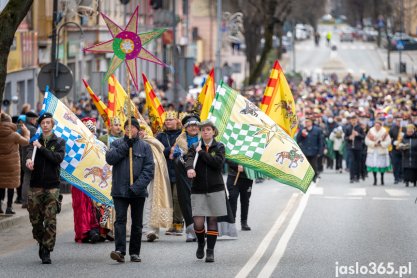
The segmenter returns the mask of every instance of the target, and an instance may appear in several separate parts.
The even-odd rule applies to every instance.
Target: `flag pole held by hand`
[[[127,96],[125,101],[125,105],[127,105],[128,120],[129,132],[129,139],[133,138],[132,137],[131,128],[131,119],[132,115],[130,99],[130,93],[129,74],[127,74]],[[133,148],[131,147],[129,147],[129,156],[130,184],[132,187],[133,183]]]
[[[238,172],[234,181],[233,185],[236,186],[237,182],[239,178],[240,172]]]
[[[32,161],[33,163],[36,155],[37,150],[37,146],[34,146],[34,147],[31,159]]]

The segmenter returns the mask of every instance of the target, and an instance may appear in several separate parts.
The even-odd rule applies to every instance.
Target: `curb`
[[[0,220],[0,231],[2,231],[6,229],[17,225],[23,223],[27,222],[30,225],[28,213],[24,214],[17,216],[13,216],[3,218],[5,219]],[[62,205],[60,214],[64,213],[72,209],[72,202],[68,202],[64,204],[62,204]],[[69,197],[71,197],[70,194]]]

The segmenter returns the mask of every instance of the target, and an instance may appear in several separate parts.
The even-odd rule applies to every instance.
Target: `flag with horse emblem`
[[[107,205],[114,205],[111,197],[112,167],[106,163],[105,158],[106,150],[106,146],[98,140],[73,112],[51,93],[47,87],[45,93],[43,107],[41,114],[48,112],[52,114],[55,123],[53,131],[56,136],[63,138],[66,142],[66,150],[64,159],[61,165],[61,169],[60,174],[62,178],[85,193],[95,201]],[[39,128],[36,136],[40,137],[40,129]]]
[[[269,117],[255,105],[242,96],[236,91],[221,82],[217,89],[215,100],[211,106],[209,118],[219,130],[219,135],[215,138],[224,144],[226,149],[226,158],[259,172],[277,181],[294,187],[306,192],[314,176],[314,171],[299,147],[291,137]]]

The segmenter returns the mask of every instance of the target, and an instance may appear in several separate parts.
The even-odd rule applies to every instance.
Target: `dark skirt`
[[[403,173],[404,181],[407,182],[416,182],[417,180],[417,169],[415,168],[403,168]]]

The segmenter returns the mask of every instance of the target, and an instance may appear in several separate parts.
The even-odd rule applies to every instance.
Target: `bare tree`
[[[10,0],[0,15],[0,25],[2,30],[2,34],[0,36],[0,107],[3,100],[4,94],[4,90],[7,73],[7,63],[11,45],[12,45],[15,33],[18,27],[28,12],[31,6],[32,6],[33,0]]]

